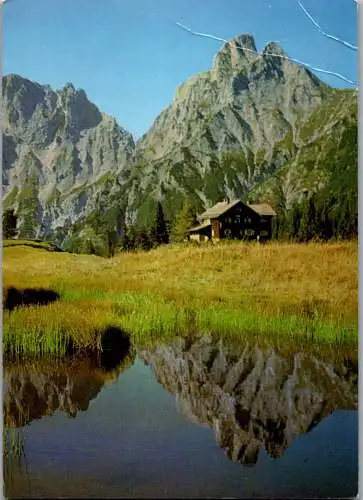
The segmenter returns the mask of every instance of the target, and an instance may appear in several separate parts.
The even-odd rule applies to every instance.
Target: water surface
[[[52,497],[116,498],[175,497],[351,497],[357,495],[357,365],[351,360],[329,361],[301,352],[286,357],[273,349],[215,343],[207,336],[192,342],[178,339],[168,345],[161,345],[153,349],[135,349],[116,366],[106,367],[88,358],[62,362],[57,365],[51,360],[26,365],[9,364],[5,367],[4,388],[4,419],[8,432],[19,433],[24,450],[5,462],[6,496],[19,498]]]

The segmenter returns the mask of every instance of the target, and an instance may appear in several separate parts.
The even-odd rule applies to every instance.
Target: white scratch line
[[[346,82],[355,87],[357,87],[357,82],[353,81],[341,74],[333,71],[328,70],[313,66],[298,59],[284,55],[268,52],[263,53],[269,56],[277,57],[283,59],[289,60],[307,68],[314,71],[334,76]],[[223,38],[213,35],[194,31],[188,27],[184,25],[179,22],[174,23],[182,29],[195,36],[203,37],[226,43],[229,43],[229,41]],[[259,55],[263,54],[262,53],[246,47],[237,47],[239,50],[243,50],[249,52]]]
[[[318,31],[326,37],[332,39],[337,42],[351,49],[357,51],[358,47],[342,39],[328,33],[323,30],[322,28],[309,12],[307,10],[304,6],[300,0],[298,0],[298,4],[305,14],[310,20],[318,30]]]

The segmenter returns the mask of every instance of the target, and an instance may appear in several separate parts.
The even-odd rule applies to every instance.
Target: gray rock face
[[[38,227],[35,237],[43,237],[51,233],[58,227],[74,223],[80,216],[94,209],[94,197],[97,190],[97,184],[104,175],[117,175],[131,159],[134,151],[134,142],[132,136],[118,125],[115,119],[100,112],[96,106],[90,102],[83,90],[76,90],[72,84],[68,84],[62,89],[55,92],[48,86],[42,86],[15,75],[10,75],[4,78],[3,88],[4,118],[4,142],[3,195],[13,197],[12,204],[22,216],[29,212],[29,203],[25,207],[21,204],[26,200],[32,202]]]
[[[291,129],[295,129],[296,121],[300,115],[306,115],[323,101],[328,88],[308,71],[283,58],[285,54],[277,44],[271,43],[267,45],[260,55],[256,51],[254,39],[249,35],[241,35],[225,45],[215,57],[211,71],[193,77],[178,89],[173,103],[161,113],[147,134],[137,143],[137,152],[140,157],[155,160],[160,158],[183,145],[197,149],[196,142],[200,145],[201,153],[216,153],[230,149],[250,149],[255,152],[261,148],[271,153],[272,146],[283,138]],[[207,129],[209,139],[203,138]],[[272,53],[283,57],[276,57]]]
[[[180,339],[169,345],[161,346],[152,351],[141,351],[137,354],[147,362],[158,380],[168,391],[176,396],[179,409],[197,423],[211,427],[214,431],[218,442],[231,460],[245,464],[253,464],[257,462],[259,451],[262,447],[274,458],[281,456],[297,437],[311,429],[336,409],[357,409],[357,365],[353,363],[339,364],[324,362],[317,357],[300,352],[286,359],[271,348],[263,349],[256,346],[236,347],[213,343],[211,338],[203,337],[190,343]]]

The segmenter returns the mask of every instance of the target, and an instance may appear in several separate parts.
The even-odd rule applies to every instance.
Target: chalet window
[[[251,221],[251,218],[249,217],[245,217],[244,220],[245,223],[249,223],[250,225]]]
[[[235,222],[236,224],[240,224],[241,220],[240,219],[240,215],[239,214],[235,216]]]
[[[227,223],[231,224],[232,222],[232,220],[229,216],[227,219]]]

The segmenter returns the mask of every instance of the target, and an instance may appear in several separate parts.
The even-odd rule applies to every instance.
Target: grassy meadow
[[[19,307],[3,314],[3,344],[5,353],[20,354],[64,353],[69,338],[79,348],[100,348],[102,332],[111,325],[128,332],[135,343],[149,343],[179,335],[210,333],[217,336],[243,340],[254,338],[260,342],[299,343],[321,346],[356,345],[358,334],[358,243],[352,242],[294,244],[290,243],[275,243],[262,244],[235,242],[196,246],[185,245],[160,247],[149,252],[121,253],[110,259],[89,255],[51,252],[29,246],[3,244],[3,289],[45,288],[59,293],[59,300],[40,306]]]

